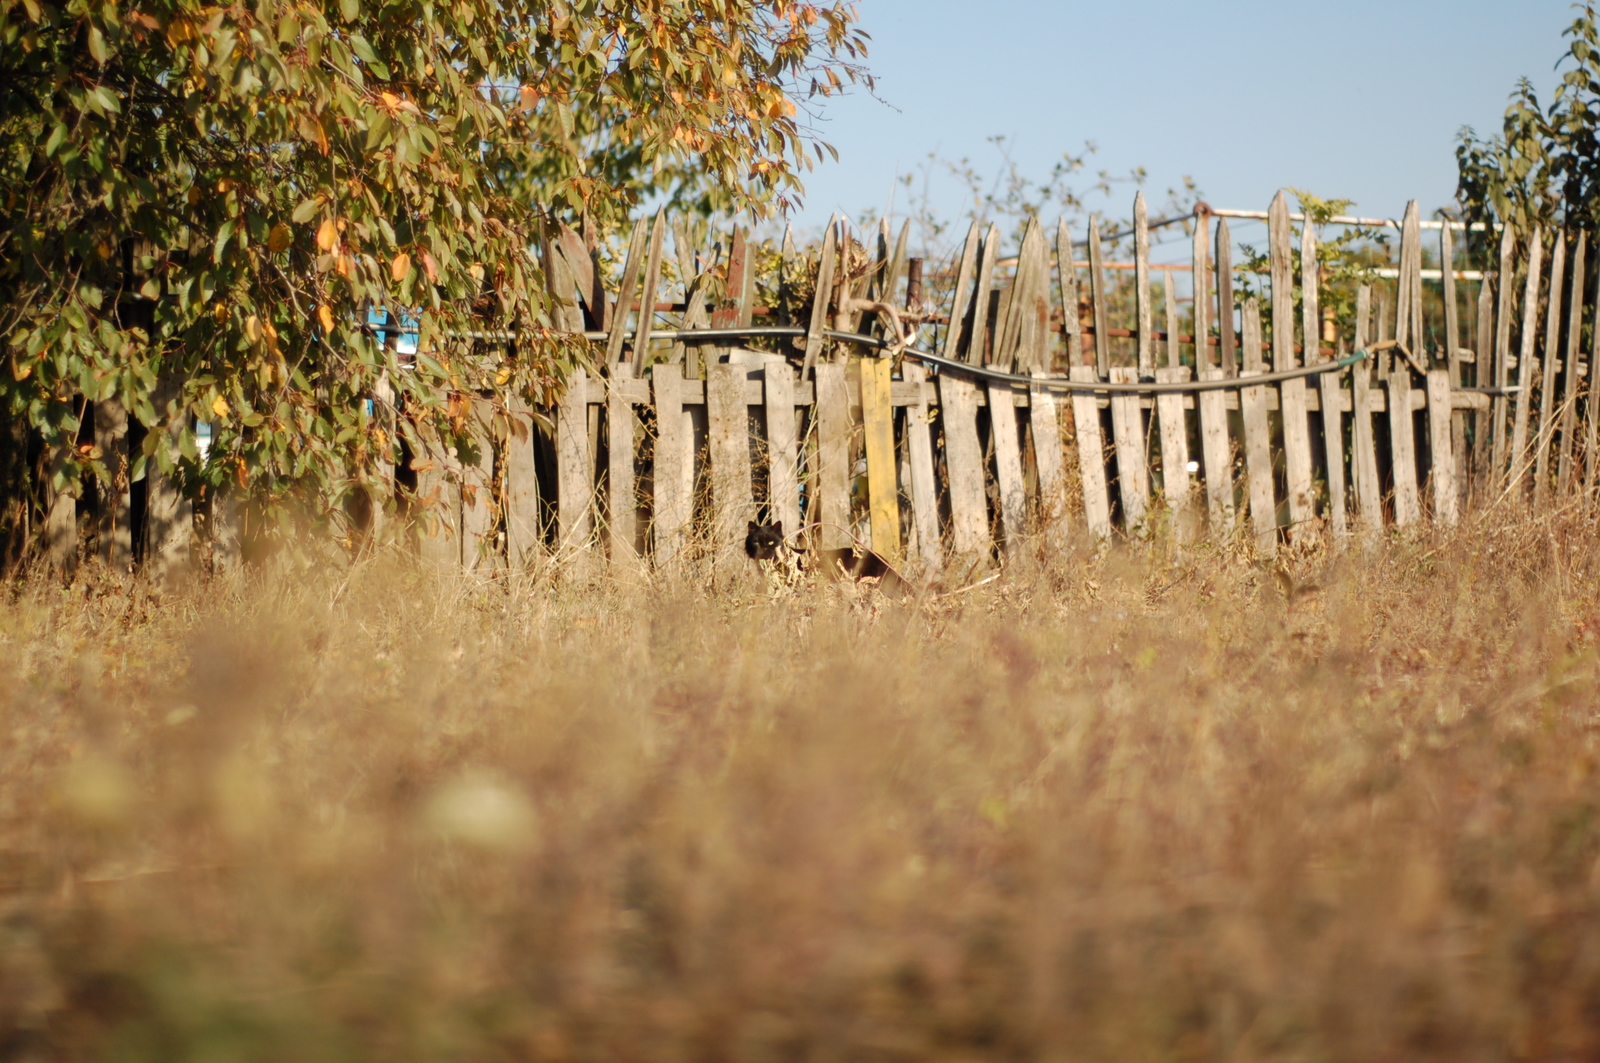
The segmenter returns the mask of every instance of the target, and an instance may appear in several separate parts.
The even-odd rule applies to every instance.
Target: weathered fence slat
[[[1030,406],[1029,425],[1038,477],[1039,507],[1039,522],[1047,544],[1055,550],[1063,545],[1066,516],[1066,484],[1063,467],[1062,442],[1055,395],[1048,389],[1036,385],[1030,388]],[[1034,368],[1034,376],[1044,376],[1044,369]]]
[[[1104,450],[1104,440],[1098,405],[1093,394],[1085,391],[1073,391],[1071,399],[1073,408],[1080,481],[1084,501],[1086,526],[1093,537],[1102,540],[1109,538],[1112,532]],[[1091,382],[1099,379],[1095,369],[1089,366],[1075,365],[1069,368],[1069,379],[1078,382]]]
[[[1285,455],[1288,519],[1295,534],[1314,516],[1312,493],[1312,466],[1305,380],[1299,378],[1284,381],[1278,386]],[[1285,194],[1280,190],[1269,209],[1269,257],[1272,287],[1273,369],[1278,372],[1294,368],[1299,364],[1295,354],[1294,296],[1290,245],[1291,227]],[[1309,362],[1316,341],[1313,334],[1305,342]]]
[[[714,548],[719,558],[727,555],[740,540],[753,513],[747,406],[743,388],[749,372],[745,365],[718,363],[707,366],[706,401],[709,436],[710,477],[712,493]]]
[[[958,266],[952,304],[941,353],[947,360],[958,360],[961,355],[963,336],[970,334],[965,322],[980,240],[980,225],[974,220],[969,229]]]
[[[656,437],[654,443],[652,477],[652,531],[655,559],[658,565],[670,565],[682,557],[692,513],[692,481],[686,471],[692,461],[691,441],[686,432],[682,398],[684,379],[679,366],[657,364],[651,367],[651,382],[656,418]]]
[[[1510,349],[1514,294],[1515,236],[1509,224],[1502,229],[1497,277],[1499,296],[1495,330],[1492,385],[1498,390],[1492,399],[1492,446],[1491,459],[1492,477],[1491,488],[1497,491],[1508,475],[1509,445],[1509,397],[1503,392],[1510,384],[1511,353]]]
[[[1004,549],[1008,555],[1015,555],[1025,534],[1026,503],[1018,426],[1016,418],[1015,393],[1010,384],[990,383],[987,388],[991,436],[994,448],[998,505]]]
[[[1558,494],[1564,498],[1569,492],[1571,485],[1573,450],[1573,426],[1575,422],[1583,307],[1584,303],[1587,232],[1580,230],[1574,250],[1571,274],[1566,349],[1562,370],[1563,392],[1559,415]]]
[[[901,366],[904,380],[916,388],[917,400],[906,407],[904,433],[911,475],[912,510],[919,555],[929,573],[936,574],[942,569],[943,553],[938,517],[937,482],[935,478],[929,409],[924,394],[925,368],[908,360]]]
[[[568,387],[558,406],[556,430],[558,547],[568,549],[585,545],[591,530],[592,473],[593,462],[587,429],[587,374],[579,367],[569,376]]]
[[[1510,482],[1517,498],[1521,499],[1528,472],[1529,422],[1537,364],[1535,359],[1542,251],[1542,230],[1536,226],[1529,236],[1528,270],[1524,293],[1521,342],[1516,366],[1519,389],[1515,394],[1515,411],[1512,435]]]
[[[1536,377],[1539,393],[1539,414],[1533,438],[1535,448],[1534,503],[1541,508],[1549,501],[1550,488],[1549,463],[1554,425],[1554,405],[1557,387],[1560,346],[1566,246],[1562,233],[1558,230],[1553,233],[1553,245],[1548,288],[1543,365]]]
[[[1189,453],[1187,428],[1183,393],[1160,393],[1155,400],[1160,428],[1163,492],[1172,517],[1172,528],[1181,538],[1187,538],[1190,479],[1188,469]],[[1189,368],[1182,366],[1167,366],[1155,370],[1156,381],[1164,383],[1186,382],[1191,379]]]
[[[1208,519],[1214,532],[1221,534],[1232,528],[1234,519],[1235,503],[1233,476],[1233,453],[1228,431],[1228,417],[1225,393],[1219,389],[1198,392],[1197,398],[1207,498]],[[1223,369],[1214,366],[1202,369],[1198,377],[1202,380],[1224,379]]]
[[[891,394],[891,363],[887,360],[868,356],[859,361],[865,453],[867,464],[869,523],[872,549],[893,564],[900,560],[900,534],[898,464],[894,442],[894,417]]]
[[[1420,511],[1414,431],[1414,416],[1410,401],[1411,385],[1411,368],[1401,365],[1387,379],[1387,401],[1393,469],[1395,520],[1396,527],[1405,527],[1420,520]]]
[[[805,347],[804,366],[807,371],[818,365],[824,342],[823,332],[828,326],[828,310],[837,253],[836,230],[836,219],[830,219],[819,255],[819,264]]]
[[[1427,375],[1427,409],[1429,429],[1430,461],[1434,519],[1445,526],[1453,526],[1458,520],[1456,474],[1457,460],[1454,452],[1451,425],[1451,376],[1448,368],[1431,369]]]
[[[1267,386],[1259,385],[1241,388],[1239,399],[1244,436],[1244,446],[1250,518],[1258,548],[1266,557],[1275,554],[1277,520],[1267,408]],[[1242,314],[1244,364],[1240,379],[1261,374],[1265,371],[1261,363],[1261,326],[1259,304],[1252,298],[1246,301]]]
[[[1216,271],[1219,339],[1219,358],[1225,377],[1232,378],[1238,376],[1237,345],[1233,310],[1231,241],[1227,219],[1219,219],[1217,229]]]
[[[1142,524],[1145,519],[1149,494],[1148,471],[1142,408],[1137,394],[1113,393],[1110,401],[1118,472],[1117,483],[1126,527],[1132,529]],[[1113,367],[1109,376],[1112,383],[1137,383],[1139,378],[1138,367]]]
[[[1088,248],[1095,351],[1096,355],[1095,366],[1101,379],[1108,378],[1110,371],[1109,329],[1110,325],[1107,309],[1107,292],[1098,216],[1090,216],[1088,233]]]
[[[1148,218],[1143,192],[1139,190],[1134,198],[1135,276],[1137,319],[1137,362],[1140,375],[1148,378],[1153,373],[1155,366],[1154,356],[1152,295],[1150,287]]]
[[[621,359],[622,351],[627,335],[627,326],[638,282],[638,272],[641,267],[644,254],[647,231],[647,221],[641,217],[634,224],[623,263],[623,267],[606,347],[606,365],[614,365]],[[641,307],[641,315],[648,312],[647,308]],[[653,298],[653,292],[647,292],[647,298]]]
[[[942,426],[945,440],[953,552],[966,563],[987,552],[988,522],[983,473],[983,459],[977,428],[977,389],[974,383],[955,374],[941,374],[938,379]]]
[[[766,451],[768,467],[768,495],[771,520],[781,522],[786,535],[796,534],[800,529],[795,382],[793,371],[786,363],[773,358],[767,362],[763,370],[763,391],[766,425]]]
[[[818,427],[818,516],[814,519],[820,524],[818,540],[823,549],[843,549],[852,545],[850,510],[850,483],[849,446],[851,430],[850,405],[845,365],[834,362],[818,364],[814,372]]]
[[[1082,326],[1079,310],[1079,289],[1069,228],[1064,218],[1058,222],[1056,245],[1057,266],[1062,300],[1063,328],[1065,339],[1067,364],[1068,368],[1081,365],[1083,361]]]
[[[635,473],[636,417],[628,387],[634,377],[632,366],[626,362],[614,363],[612,373],[606,384],[608,516],[607,524],[610,556],[614,564],[630,562],[636,556],[637,514]]]

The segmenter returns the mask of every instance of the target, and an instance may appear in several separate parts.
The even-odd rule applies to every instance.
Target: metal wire
[[[1179,382],[1114,383],[1102,381],[1075,381],[1059,377],[1039,377],[1017,374],[949,359],[908,346],[899,352],[927,365],[991,381],[1045,389],[1055,392],[1080,392],[1134,394],[1184,393],[1258,386],[1338,371],[1362,362],[1370,353],[1364,349],[1339,360],[1264,374]],[[651,330],[651,339],[691,342],[707,342],[755,337],[800,338],[809,335],[805,329],[785,325],[679,330]],[[863,334],[834,330],[822,330],[823,338],[883,350],[893,346],[888,340]],[[452,338],[492,341],[513,341],[518,333],[504,332],[462,332],[446,334]],[[609,337],[608,331],[586,331],[576,334],[598,342]]]

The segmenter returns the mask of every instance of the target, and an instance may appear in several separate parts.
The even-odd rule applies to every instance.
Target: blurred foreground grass
[[[1130,548],[1019,565],[1002,579],[954,597],[899,602],[828,586],[773,604],[750,583],[714,591],[541,580],[513,588],[441,586],[395,562],[153,598],[146,590],[13,584],[0,621],[0,1059],[239,1060],[1594,1059],[1600,1052],[1600,724],[1596,530],[1575,516],[1299,561],[1284,576],[1196,550],[1183,558]]]

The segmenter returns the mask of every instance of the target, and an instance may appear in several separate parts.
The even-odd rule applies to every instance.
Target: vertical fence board
[[[1457,523],[1457,460],[1452,440],[1451,378],[1450,369],[1431,369],[1427,375],[1427,398],[1434,520],[1451,527]]]
[[[772,520],[781,522],[787,535],[794,535],[800,528],[795,381],[793,370],[784,362],[773,360],[767,362],[763,371],[767,442],[769,501]]]
[[[691,516],[692,497],[684,470],[692,459],[682,399],[683,378],[679,366],[655,365],[650,371],[656,423],[652,473],[653,496],[652,528],[655,559],[658,565],[670,565],[682,557]]]
[[[1066,486],[1062,455],[1062,441],[1055,393],[1042,386],[1035,385],[1030,388],[1030,407],[1029,424],[1038,476],[1039,506],[1039,523],[1047,544],[1053,549],[1060,549],[1064,538],[1066,511]],[[1036,368],[1033,375],[1042,376],[1044,370]]]
[[[1600,480],[1600,426],[1600,408],[1596,405],[1600,396],[1600,354],[1600,267],[1595,270],[1597,285],[1595,295],[1591,334],[1591,342],[1586,389],[1586,405],[1585,416],[1586,426],[1584,491],[1591,496]]]
[[[1112,531],[1106,473],[1103,435],[1098,405],[1094,393],[1087,391],[1073,391],[1071,398],[1073,408],[1081,487],[1084,501],[1086,526],[1093,537],[1102,540],[1109,538]],[[1069,379],[1078,382],[1093,382],[1100,378],[1092,366],[1073,365],[1069,369]]]
[[[643,258],[647,229],[646,220],[642,217],[636,220],[630,235],[607,341],[606,364],[611,366],[620,360],[627,333],[627,325],[638,281],[637,275]],[[641,315],[648,313],[648,308],[641,306]]]
[[[828,326],[829,297],[833,284],[835,261],[837,254],[835,219],[830,218],[819,255],[819,264],[805,347],[804,367],[808,370],[817,365],[825,342],[823,332]]]
[[[1542,257],[1542,230],[1536,226],[1530,235],[1526,284],[1524,288],[1521,344],[1516,366],[1518,390],[1515,395],[1515,409],[1511,441],[1509,481],[1517,498],[1522,497],[1529,465],[1527,456],[1530,407],[1533,396],[1533,382],[1536,367],[1535,352]]]
[[[1394,489],[1395,522],[1397,527],[1406,527],[1420,519],[1420,510],[1414,430],[1414,415],[1411,405],[1411,368],[1402,366],[1387,377],[1387,396]]]
[[[652,224],[645,264],[645,271],[639,298],[640,308],[633,344],[632,376],[641,375],[647,362],[650,336],[654,325],[656,294],[659,285],[666,234],[665,214],[662,208],[657,213]],[[611,364],[616,365],[619,359],[613,358]]]
[[[1219,219],[1217,229],[1216,272],[1220,363],[1226,377],[1231,378],[1238,376],[1237,334],[1235,329],[1231,246],[1230,232],[1226,219]]]
[[[533,436],[536,430],[530,408],[525,398],[517,397],[510,402],[508,413],[511,422],[505,446],[504,493],[508,559],[513,571],[526,569],[538,556],[541,547],[538,484],[535,470]]]
[[[1299,364],[1295,354],[1294,291],[1291,255],[1291,229],[1286,197],[1280,189],[1269,210],[1269,260],[1271,277],[1272,367],[1276,372],[1294,368]],[[1288,517],[1292,529],[1298,529],[1313,516],[1311,459],[1308,416],[1304,379],[1282,381],[1278,388],[1284,443]],[[1316,343],[1312,336],[1306,343],[1308,354]]]
[[[1582,312],[1584,303],[1587,230],[1580,230],[1574,251],[1571,271],[1566,350],[1562,372],[1563,394],[1559,414],[1558,492],[1564,498],[1571,488],[1574,428],[1578,391],[1580,344],[1582,329]]]
[[[726,555],[740,540],[753,513],[748,421],[748,411],[743,390],[749,371],[743,364],[716,363],[707,367],[706,393],[713,514],[714,546],[718,558]]]
[[[1200,427],[1209,523],[1214,533],[1221,534],[1232,528],[1235,504],[1232,472],[1233,458],[1228,429],[1228,417],[1225,393],[1220,390],[1207,390],[1196,393]],[[1224,380],[1224,370],[1214,366],[1202,369],[1198,377],[1202,380]]]
[[[1141,376],[1148,377],[1154,372],[1153,316],[1152,297],[1150,286],[1148,217],[1146,203],[1141,190],[1134,198],[1135,274],[1137,317],[1137,364]]]
[[[1510,365],[1512,357],[1510,346],[1514,309],[1514,293],[1515,237],[1513,228],[1507,224],[1502,230],[1497,275],[1499,288],[1494,341],[1492,385],[1502,390],[1510,385]],[[1509,396],[1498,394],[1492,398],[1492,413],[1491,488],[1497,490],[1508,474],[1509,446]]]
[[[989,416],[996,463],[996,480],[1004,548],[1008,555],[1015,555],[1025,534],[1026,502],[1019,435],[1015,409],[1015,393],[1009,384],[991,382],[987,389]]]
[[[958,266],[952,304],[941,353],[948,360],[960,359],[963,338],[967,331],[965,322],[970,296],[970,291],[980,240],[980,224],[974,220],[969,229]]]
[[[1342,419],[1343,392],[1340,385],[1342,373],[1331,371],[1318,375],[1318,383],[1324,439],[1329,528],[1336,537],[1343,537],[1348,531],[1345,466],[1345,446]]]
[[[850,498],[851,470],[849,466],[850,406],[845,366],[838,363],[823,363],[815,368],[815,382],[818,429],[818,503],[819,543],[823,549],[841,549],[851,546],[853,539],[850,529]]]
[[[893,364],[887,359],[868,356],[859,360],[865,452],[867,467],[869,520],[872,549],[891,563],[897,563],[901,556],[898,468],[894,439],[891,372]]]
[[[493,404],[486,398],[475,396],[470,400],[470,427],[477,458],[470,464],[462,462],[462,561],[465,571],[485,571],[494,569],[496,556],[494,508],[493,504],[494,460],[492,432]]]
[[[970,339],[963,353],[963,360],[972,365],[986,365],[985,353],[986,341],[989,337],[989,311],[990,297],[993,290],[1000,248],[1000,234],[997,226],[990,225],[982,245],[976,272],[976,285],[971,312]]]
[[[1187,466],[1189,459],[1188,436],[1183,393],[1158,393],[1155,401],[1159,423],[1162,455],[1162,479],[1163,491],[1171,513],[1174,533],[1187,538],[1190,479]],[[1156,381],[1166,383],[1188,382],[1191,378],[1188,367],[1168,366],[1155,370]]]
[[[429,518],[426,528],[418,543],[420,556],[425,563],[441,569],[456,568],[462,561],[460,532],[461,522],[461,502],[459,488],[459,468],[453,448],[447,448],[441,439],[430,443],[430,450],[417,465],[417,497],[420,506],[426,507]]]
[[[1091,298],[1094,327],[1094,341],[1096,356],[1095,367],[1101,379],[1107,379],[1110,371],[1109,336],[1109,318],[1107,310],[1107,295],[1098,216],[1091,216],[1089,222],[1088,245]]]
[[[593,461],[587,429],[587,375],[580,367],[574,370],[568,381],[568,387],[558,406],[556,432],[558,545],[563,550],[587,545],[591,529],[591,506],[594,490],[592,479]],[[623,318],[625,307],[618,307],[617,318]]]
[[[608,534],[610,556],[613,564],[631,561],[636,556],[637,532],[637,508],[634,464],[636,449],[636,418],[627,387],[633,377],[632,366],[620,361],[613,366],[606,390],[608,507],[609,511]]]
[[[983,458],[977,430],[976,386],[968,380],[949,373],[938,376],[938,383],[949,486],[953,552],[966,561],[987,552],[988,526],[983,470]]]
[[[1113,392],[1110,399],[1118,474],[1118,492],[1121,500],[1126,531],[1131,532],[1145,520],[1149,494],[1148,465],[1145,444],[1145,431],[1140,400],[1137,394]],[[1139,378],[1138,367],[1112,367],[1110,378],[1113,383],[1137,383]]]
[[[938,519],[939,512],[928,405],[924,397],[926,376],[925,368],[908,360],[902,364],[902,374],[906,382],[917,388],[917,401],[906,407],[904,431],[911,475],[912,510],[919,554],[924,565],[930,573],[935,574],[942,568],[943,554]]]
[[[1261,385],[1241,389],[1239,399],[1244,438],[1244,451],[1251,526],[1259,549],[1265,556],[1275,555],[1277,515],[1273,480],[1270,432],[1268,417],[1267,386]],[[1253,297],[1245,303],[1242,315],[1244,364],[1240,378],[1263,374],[1260,309]]]
[[[192,505],[184,493],[176,471],[164,474],[153,461],[147,474],[147,541],[146,566],[160,581],[176,577],[189,565],[193,540],[193,520]],[[175,461],[179,455],[177,443],[188,416],[179,404],[182,391],[182,381],[176,376],[164,375],[157,380],[153,397],[155,410],[162,423],[150,430],[159,435],[159,443]]]
[[[1082,324],[1079,309],[1078,283],[1074,258],[1074,250],[1065,218],[1058,222],[1056,246],[1057,250],[1057,265],[1062,299],[1063,327],[1066,349],[1066,360],[1068,368],[1082,364],[1083,357],[1082,340]]]
[[[1355,485],[1358,514],[1368,530],[1381,529],[1383,523],[1381,505],[1382,493],[1376,459],[1376,451],[1371,414],[1370,384],[1374,370],[1374,359],[1370,356],[1353,366],[1352,374],[1352,474]],[[1367,351],[1372,344],[1371,323],[1371,287],[1363,284],[1357,290],[1355,324],[1355,346],[1358,351]]]
[[[1539,395],[1539,413],[1533,436],[1535,450],[1534,503],[1541,508],[1548,502],[1550,491],[1549,460],[1554,428],[1555,397],[1557,393],[1558,371],[1557,362],[1560,351],[1564,273],[1566,252],[1564,234],[1558,230],[1553,233],[1553,245],[1548,288],[1543,366],[1537,375]]]

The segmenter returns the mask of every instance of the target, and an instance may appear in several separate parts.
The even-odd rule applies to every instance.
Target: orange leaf
[[[318,319],[322,326],[324,332],[331,332],[334,327],[334,319],[330,307],[325,304],[320,304],[316,311]]]
[[[437,264],[432,256],[428,251],[424,250],[421,254],[424,270],[430,282],[436,283],[438,278],[438,271]]]
[[[523,86],[519,92],[519,103],[522,110],[527,111],[532,111],[537,105],[539,98],[539,93],[531,87],[527,86]]]
[[[394,281],[399,282],[405,279],[409,275],[411,268],[411,260],[409,255],[402,251],[395,256],[391,263],[391,276]]]
[[[324,251],[331,251],[338,239],[338,230],[336,222],[332,217],[323,221],[319,227],[316,236],[316,241],[319,248]]]

